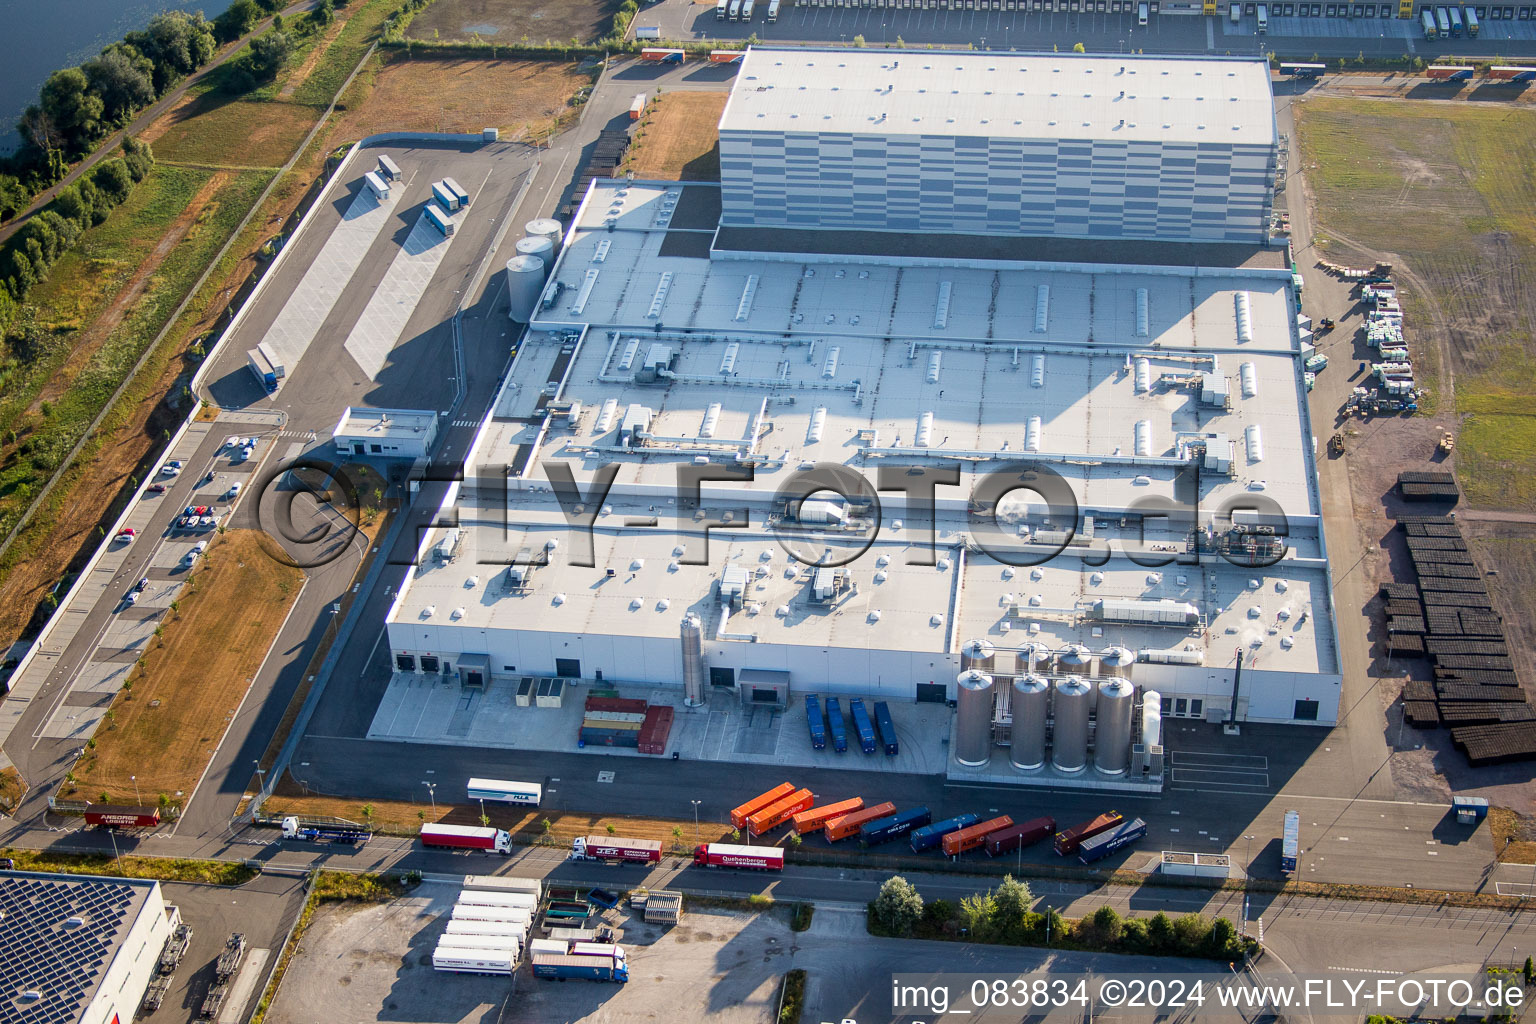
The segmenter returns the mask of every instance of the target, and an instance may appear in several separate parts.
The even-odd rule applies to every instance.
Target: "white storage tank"
[[[526,237],[518,240],[515,247],[518,254],[536,256],[545,261],[547,268],[553,268],[555,249],[554,243],[549,239],[541,237]]]
[[[704,704],[704,665],[702,655],[702,623],[698,615],[688,614],[682,620],[680,630],[685,706],[695,707]]]
[[[1031,674],[1016,678],[1012,688],[1012,727],[1010,761],[1016,769],[1033,770],[1042,767],[1045,761],[1046,731],[1049,703],[1049,684],[1042,677]]]
[[[564,231],[560,221],[550,218],[540,218],[531,220],[525,224],[525,237],[547,238],[552,244],[554,253],[558,254],[562,242]]]
[[[537,307],[544,285],[545,263],[538,256],[518,255],[508,261],[507,268],[510,320],[526,324]]]
[[[992,720],[994,708],[994,678],[985,672],[972,670],[961,673],[957,679],[957,725],[955,735],[955,756],[958,763],[968,767],[978,767],[986,765],[990,761]]]
[[[1129,766],[1134,700],[1134,686],[1125,678],[1111,678],[1102,682],[1099,687],[1094,761],[1095,769],[1101,774],[1112,776],[1124,774]]]
[[[1070,676],[1057,681],[1054,699],[1054,726],[1052,738],[1052,763],[1057,770],[1071,774],[1080,772],[1087,766],[1087,748],[1089,717],[1093,699],[1093,688],[1079,676]]]

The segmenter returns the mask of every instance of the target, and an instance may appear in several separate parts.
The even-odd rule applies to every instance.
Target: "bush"
[[[886,880],[872,905],[871,912],[873,918],[889,935],[908,935],[923,915],[923,899],[915,888],[904,877],[897,875]]]
[[[791,922],[791,931],[802,932],[807,931],[812,922],[814,911],[814,905],[807,903],[796,903]]]

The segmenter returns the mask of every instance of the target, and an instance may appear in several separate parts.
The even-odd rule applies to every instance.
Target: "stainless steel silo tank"
[[[702,656],[702,623],[698,616],[690,613],[683,618],[680,629],[680,634],[685,706],[695,707],[704,704],[704,668]]]
[[[507,279],[509,298],[509,318],[519,323],[528,323],[537,306],[543,290],[545,266],[544,261],[537,256],[519,255],[507,261]]]
[[[1099,685],[1094,760],[1095,769],[1101,774],[1112,776],[1124,774],[1129,766],[1135,688],[1129,681],[1122,678],[1110,678]]]
[[[985,766],[990,760],[992,741],[992,722],[994,710],[994,680],[990,674],[975,670],[968,670],[960,674],[957,680],[957,702],[955,740],[955,756],[958,763],[968,767]]]
[[[1010,760],[1014,767],[1023,770],[1039,769],[1045,762],[1046,730],[1049,705],[1049,684],[1044,678],[1032,674],[1017,678],[1012,685],[1012,726]]]
[[[1077,676],[1068,676],[1057,681],[1054,697],[1052,747],[1052,766],[1063,773],[1077,773],[1086,768],[1089,719],[1094,691],[1088,682]]]
[[[983,672],[990,672],[994,670],[996,653],[995,648],[991,642],[985,639],[980,638],[971,640],[964,644],[961,650],[961,671],[977,670]]]
[[[564,231],[560,221],[549,218],[539,218],[526,222],[525,227],[525,236],[548,238],[553,244],[555,253],[558,254],[563,237]]]
[[[554,263],[555,251],[554,244],[550,239],[543,237],[525,237],[518,240],[515,247],[517,254],[536,256],[545,261],[546,267],[552,269]]]

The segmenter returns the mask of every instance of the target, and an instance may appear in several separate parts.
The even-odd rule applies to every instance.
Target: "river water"
[[[201,10],[210,20],[227,7],[230,0],[0,0],[0,24],[6,27],[0,38],[0,153],[12,153],[21,140],[15,129],[17,119],[28,105],[35,103],[40,86],[54,70],[81,63],[127,32],[143,28],[155,14],[168,9]]]

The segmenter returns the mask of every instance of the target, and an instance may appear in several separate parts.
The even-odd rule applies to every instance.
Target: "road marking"
[[[1403,972],[1380,969],[1373,969],[1346,967],[1329,965],[1328,970],[1358,973],[1365,973],[1392,976],[1400,976]]]

